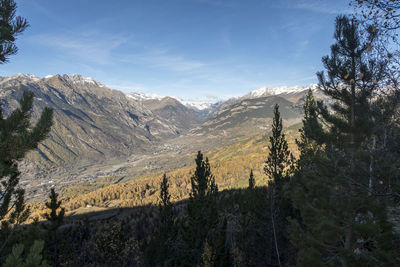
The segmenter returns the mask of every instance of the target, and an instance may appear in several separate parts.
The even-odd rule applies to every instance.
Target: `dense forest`
[[[49,194],[49,200],[40,207],[24,203],[24,189],[19,187],[18,161],[45,139],[51,129],[52,121],[52,109],[45,109],[37,123],[33,126],[29,118],[34,96],[25,92],[18,107],[6,119],[0,111],[0,266],[291,266],[397,266],[400,262],[400,219],[399,215],[400,187],[400,129],[398,76],[400,71],[397,31],[400,27],[398,19],[399,2],[386,0],[374,1],[352,1],[357,14],[337,17],[334,29],[334,41],[329,55],[322,58],[325,70],[317,73],[320,89],[330,101],[315,100],[311,90],[307,93],[304,105],[304,117],[294,146],[289,145],[279,109],[275,104],[271,131],[262,141],[267,148],[262,166],[263,174],[259,173],[260,166],[247,157],[240,162],[248,165],[248,184],[243,188],[221,190],[214,174],[219,171],[200,150],[195,159],[195,169],[190,172],[174,173],[182,178],[171,180],[168,174],[161,174],[156,184],[138,183],[127,190],[122,190],[117,185],[103,189],[85,199],[70,202],[66,208],[53,188]],[[13,0],[0,0],[0,60],[3,64],[16,52],[15,37],[28,27],[27,20],[15,16],[16,6]],[[118,198],[126,200],[124,206],[83,215],[66,215],[66,211],[88,205],[94,205]],[[255,180],[254,167],[258,176],[263,175],[268,182],[264,184]],[[35,207],[44,212],[33,218]],[[140,193],[151,200],[145,203],[139,197]],[[234,164],[225,168],[235,168]],[[180,184],[171,183],[179,180]]]

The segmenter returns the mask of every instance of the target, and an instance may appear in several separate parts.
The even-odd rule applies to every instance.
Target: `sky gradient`
[[[349,13],[351,9],[344,0],[209,0],[121,0],[115,1],[85,0],[56,1],[52,0],[17,0],[18,14],[26,18],[31,26],[17,39],[18,55],[10,57],[10,63],[0,65],[0,76],[8,76],[20,73],[28,73],[43,77],[50,74],[71,74],[76,73],[91,77],[111,88],[129,92],[136,91],[181,97],[185,99],[223,99],[244,94],[262,86],[275,87],[287,85],[305,85],[317,82],[315,73],[322,69],[321,58],[329,53],[329,48],[333,41],[334,20],[337,15]]]

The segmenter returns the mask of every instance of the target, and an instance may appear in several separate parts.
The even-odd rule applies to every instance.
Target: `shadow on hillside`
[[[65,222],[73,222],[85,220],[91,221],[114,220],[112,219],[121,220],[126,218],[130,218],[144,214],[148,217],[157,218],[158,216],[158,205],[152,204],[146,204],[146,205],[127,207],[105,207],[88,205],[66,213]],[[232,211],[235,210],[234,206],[244,201],[250,195],[246,194],[251,192],[247,189],[226,189],[219,192],[218,201],[218,210]],[[173,203],[173,208],[178,216],[187,211],[185,209],[188,199],[184,199]],[[264,200],[267,190],[267,186],[260,186],[253,189],[252,193]]]

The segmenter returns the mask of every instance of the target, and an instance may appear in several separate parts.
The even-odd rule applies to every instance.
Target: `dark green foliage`
[[[196,164],[196,169],[194,174],[191,178],[192,192],[191,190],[187,208],[187,216],[183,223],[183,239],[185,246],[185,254],[182,259],[183,261],[181,264],[189,263],[200,264],[201,256],[205,247],[205,241],[208,240],[208,245],[213,246],[214,242],[214,233],[216,230],[218,223],[217,198],[218,194],[218,188],[212,175],[208,158],[203,159],[203,154],[199,151],[195,160]]]
[[[174,222],[175,214],[172,208],[172,204],[170,200],[171,196],[168,190],[169,186],[168,181],[166,174],[164,174],[160,186],[159,216],[157,227],[148,247],[146,250],[146,258],[147,264],[152,266],[156,265],[161,266],[169,265],[174,259],[175,252],[174,249],[174,240],[176,237],[177,231]]]
[[[272,126],[272,134],[269,139],[269,153],[264,168],[265,173],[269,179],[268,189],[269,207],[269,217],[271,221],[272,239],[273,245],[276,255],[276,264],[280,266],[282,265],[282,261],[285,257],[283,255],[287,249],[287,243],[286,219],[287,215],[290,211],[290,208],[284,199],[283,188],[288,176],[288,169],[290,166],[292,157],[287,144],[283,130],[282,119],[279,112],[279,106],[276,104],[274,108],[274,116]]]
[[[321,125],[318,120],[317,107],[317,103],[315,102],[313,94],[310,89],[307,94],[305,102],[303,108],[304,114],[303,123],[303,127],[299,130],[300,134],[300,139],[296,141],[300,154],[297,164],[298,168],[311,164],[313,158],[319,147],[316,141],[321,135],[323,130]]]
[[[50,211],[50,212],[43,215],[43,217],[47,219],[50,224],[47,226],[45,226],[45,228],[51,231],[56,231],[63,223],[64,219],[65,209],[61,207],[61,203],[63,202],[58,200],[58,195],[55,191],[54,188],[51,188],[51,191],[49,195],[50,201],[46,203],[46,207],[51,210]]]
[[[8,61],[8,57],[17,53],[18,50],[15,44],[16,36],[22,33],[29,25],[25,19],[19,16],[15,16],[17,6],[14,0],[1,0],[0,3],[0,65]]]
[[[135,239],[125,234],[129,231],[126,229],[127,225],[121,225],[123,224],[118,222],[116,223],[105,224],[101,231],[97,231],[94,242],[94,251],[98,258],[96,261],[102,265],[105,264],[116,266],[131,266],[131,264],[137,264],[141,261],[137,257],[139,252],[138,251],[138,245]]]
[[[36,240],[30,249],[28,253],[24,257],[24,245],[20,244],[17,244],[13,246],[11,254],[7,258],[5,262],[4,267],[33,267],[31,266],[40,267],[44,267],[49,266],[43,258],[42,253],[44,246],[44,241],[40,240]]]
[[[208,159],[203,160],[203,154],[199,151],[195,160],[196,164],[196,169],[194,174],[191,179],[192,190],[190,194],[190,199],[192,203],[198,202],[200,203],[206,199],[206,197],[215,197],[218,192],[218,188],[215,183],[215,179],[211,173],[210,166]]]
[[[53,187],[49,195],[50,201],[46,203],[46,207],[51,211],[42,216],[48,220],[43,226],[47,231],[46,243],[48,252],[51,254],[52,261],[55,266],[59,266],[59,240],[57,231],[59,227],[63,224],[64,220],[65,209],[61,207],[61,201],[58,200],[58,196]]]
[[[30,111],[32,107],[33,99],[33,94],[25,91],[20,101],[20,108],[14,110],[8,118],[3,118],[0,112],[0,179],[1,183],[0,188],[0,221],[2,224],[1,232],[5,239],[1,241],[0,253],[11,237],[15,227],[8,228],[8,224],[17,225],[25,221],[30,211],[25,208],[24,199],[24,189],[18,188],[19,178],[18,164],[17,161],[22,159],[28,151],[36,148],[39,142],[45,139],[49,133],[52,122],[52,110],[47,108],[44,109],[39,120],[34,127],[31,126],[30,117]]]
[[[12,112],[8,118],[3,118],[1,103],[0,104],[0,204],[0,220],[1,224],[0,235],[0,254],[12,237],[15,230],[15,226],[20,224],[26,220],[29,214],[29,209],[26,208],[24,202],[24,189],[18,188],[19,178],[19,174],[17,161],[22,159],[27,152],[37,147],[38,143],[45,139],[50,129],[52,122],[52,110],[46,108],[35,126],[31,128],[30,117],[30,111],[32,107],[33,97],[33,93],[24,92],[19,108]],[[0,65],[7,61],[9,56],[17,53],[17,48],[15,44],[15,37],[23,32],[28,26],[27,21],[19,16],[15,16],[17,6],[14,0],[0,0]]]
[[[160,219],[161,227],[165,229],[166,231],[172,225],[173,221],[173,216],[172,205],[170,200],[171,196],[168,190],[169,186],[168,181],[166,174],[164,174],[160,186],[160,204],[159,202]]]
[[[251,170],[249,178],[249,183],[248,187],[250,190],[254,189],[255,185],[255,181],[254,177],[253,170]]]
[[[376,139],[380,139],[378,128],[384,126],[378,123],[383,114],[374,107],[380,99],[376,97],[385,69],[385,62],[378,62],[368,58],[368,45],[372,38],[363,39],[359,33],[357,22],[343,16],[337,18],[335,36],[336,42],[331,48],[331,56],[324,57],[323,62],[328,74],[321,72],[318,75],[322,91],[331,98],[332,104],[328,107],[319,101],[316,107],[312,101],[306,101],[305,108],[306,117],[303,122],[302,139],[298,143],[301,153],[298,171],[293,183],[292,194],[292,201],[299,212],[299,217],[291,221],[291,240],[298,248],[298,266],[371,266],[396,265],[393,247],[392,227],[387,218],[387,201],[375,194],[376,180],[381,168],[373,164],[375,160],[372,152]]]
[[[279,112],[279,106],[276,104],[274,107],[274,116],[272,124],[272,134],[269,138],[269,143],[268,147],[269,149],[269,153],[267,158],[265,162],[264,172],[272,182],[281,187],[282,180],[285,175],[285,170],[290,164],[290,152],[288,149],[288,145],[283,132],[282,119]]]

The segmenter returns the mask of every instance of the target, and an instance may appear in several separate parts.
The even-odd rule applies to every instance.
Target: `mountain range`
[[[79,183],[84,179],[90,179],[95,183],[98,178],[120,174],[125,179],[131,179],[140,174],[150,173],[157,169],[184,166],[187,161],[186,156],[194,151],[216,149],[224,145],[231,144],[240,137],[253,136],[268,131],[275,103],[279,104],[281,114],[287,127],[301,121],[302,113],[301,109],[306,90],[311,89],[319,96],[317,85],[273,88],[263,87],[250,92],[246,95],[212,104],[208,103],[195,104],[178,98],[138,93],[126,94],[120,91],[111,89],[99,82],[77,74],[67,75],[53,75],[42,78],[27,74],[19,74],[11,77],[0,77],[0,99],[3,112],[6,116],[18,106],[18,101],[26,90],[32,91],[35,95],[32,119],[37,120],[42,109],[47,106],[54,109],[54,124],[48,138],[20,164],[23,173],[22,184],[29,188],[28,192],[32,195],[41,195],[48,186]],[[168,158],[169,153],[174,153],[174,158]]]

